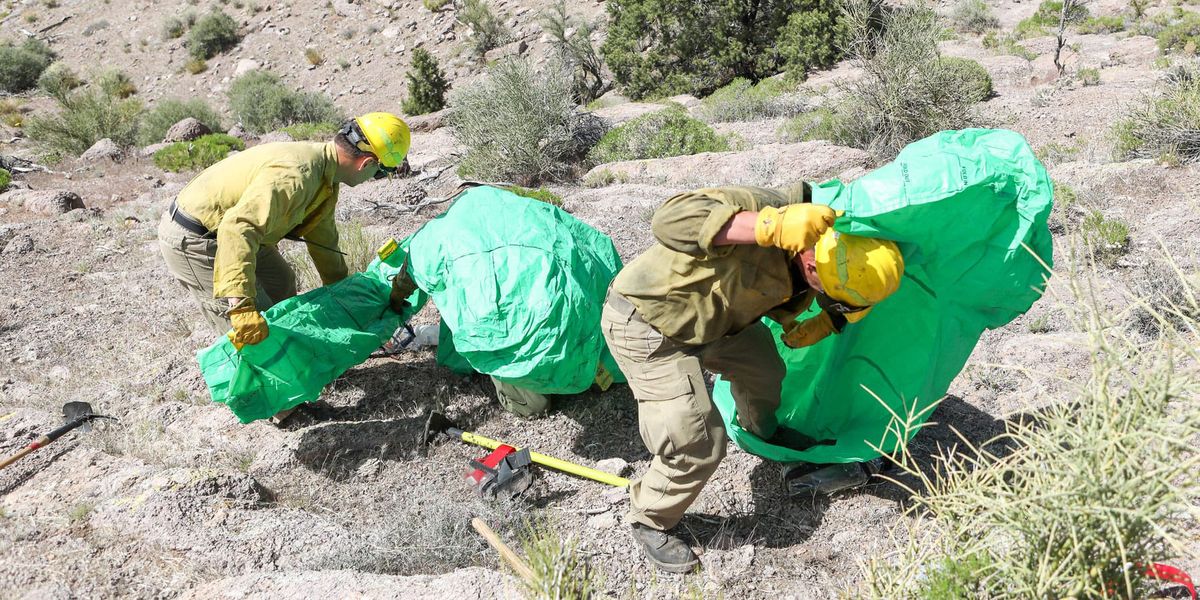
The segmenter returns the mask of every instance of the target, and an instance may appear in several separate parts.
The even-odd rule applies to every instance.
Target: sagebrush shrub
[[[244,150],[245,146],[243,140],[224,134],[205,135],[191,141],[177,142],[159,150],[153,156],[155,165],[164,170],[175,172],[199,170],[206,168],[222,160],[233,150]]]
[[[635,99],[684,93],[705,95],[740,76],[755,82],[788,69],[795,75],[812,68],[830,64],[838,58],[839,39],[844,32],[837,3],[831,0],[764,0],[753,3],[753,10],[748,10],[743,0],[719,0],[707,2],[688,0],[610,0],[607,5],[610,22],[608,35],[601,49],[606,62],[624,93]]]
[[[991,89],[990,77],[973,61],[948,60],[939,56],[937,46],[943,32],[933,12],[923,7],[896,9],[885,13],[883,32],[879,34],[874,30],[875,8],[872,0],[861,0],[848,3],[847,18],[852,28],[852,52],[864,73],[861,78],[839,85],[841,94],[832,101],[830,135],[836,143],[865,149],[881,162],[891,159],[908,143],[945,129],[959,129],[977,124],[971,108]]]
[[[144,113],[137,138],[137,143],[144,146],[162,142],[170,128],[179,122],[187,118],[195,118],[214,132],[219,132],[223,129],[220,115],[204,99],[197,98],[188,100],[169,99],[161,101],[154,107]]]
[[[326,96],[311,92],[298,92],[284,85],[275,75],[263,70],[257,70],[246,73],[232,82],[228,92],[231,112],[249,133],[262,134],[286,126],[299,123],[340,122],[342,118],[340,113]]]
[[[527,186],[540,181],[557,179],[569,174],[577,161],[595,144],[604,130],[603,122],[588,113],[577,113],[571,90],[571,76],[562,65],[552,63],[541,73],[537,73],[528,60],[510,59],[493,66],[485,79],[469,88],[451,94],[449,120],[455,136],[468,150],[458,169],[463,176],[495,181],[505,181]]]
[[[240,40],[236,22],[227,14],[219,10],[214,11],[198,19],[189,33],[187,47],[192,58],[204,60],[208,59],[235,46]]]
[[[1160,158],[1166,154],[1175,154],[1181,161],[1188,162],[1200,160],[1200,66],[1181,66],[1172,71],[1158,96],[1146,98],[1113,127],[1118,158]]]
[[[510,36],[509,32],[503,21],[491,8],[485,0],[464,0],[462,8],[458,12],[457,19],[472,30],[472,48],[476,54],[481,55],[507,42]]]
[[[808,103],[796,93],[794,87],[775,79],[767,79],[755,84],[743,78],[738,78],[714,92],[702,101],[696,113],[709,122],[750,121],[754,120],[781,117],[790,117],[803,112]]]
[[[416,48],[413,53],[413,61],[412,68],[406,75],[408,82],[408,96],[402,103],[402,109],[405,114],[414,116],[439,111],[445,107],[445,96],[450,86],[435,57],[423,48]]]
[[[108,138],[120,146],[127,147],[135,143],[142,111],[141,103],[133,99],[120,99],[97,90],[86,89],[57,99],[60,111],[53,114],[31,117],[25,128],[26,134],[37,143],[52,157],[78,156],[101,139]]]
[[[960,0],[953,8],[949,16],[951,23],[960,31],[976,33],[982,33],[999,27],[999,21],[988,5],[982,0]]]
[[[589,160],[597,164],[629,160],[664,158],[708,152],[726,151],[730,149],[729,141],[717,133],[705,123],[691,117],[677,104],[663,110],[640,116],[609,131],[589,154]]]
[[[295,140],[302,141],[328,141],[332,139],[339,129],[339,124],[332,122],[310,122],[306,123],[299,123],[282,128],[281,131],[286,133]]]
[[[9,42],[0,42],[0,91],[11,93],[18,93],[32,88],[36,85],[41,74],[53,62],[54,54],[46,44],[35,38],[27,38],[19,47]]]
[[[1103,34],[1120,32],[1125,30],[1126,26],[1124,17],[1120,16],[1101,16],[1097,17],[1089,17],[1082,21],[1077,27],[1077,31],[1082,34]]]
[[[56,97],[62,96],[80,86],[83,82],[68,65],[63,62],[59,61],[53,63],[46,68],[38,78],[37,82],[38,88],[51,96]]]
[[[1163,28],[1157,35],[1158,46],[1163,53],[1185,50],[1190,43],[1193,53],[1200,44],[1200,13],[1187,11],[1178,20]]]
[[[102,92],[110,96],[123,99],[135,94],[138,91],[129,76],[120,70],[112,69],[103,72],[94,79],[94,83],[100,88]]]

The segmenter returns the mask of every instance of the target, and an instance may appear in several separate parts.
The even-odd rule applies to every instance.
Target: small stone
[[[170,146],[170,143],[162,143],[152,144],[143,148],[139,151],[139,155],[144,158],[148,158],[151,157],[160,150],[169,146]]]
[[[621,488],[613,487],[602,493],[602,498],[610,504],[617,504],[625,501],[628,497],[628,488]]]
[[[587,519],[587,523],[591,528],[602,530],[615,528],[618,523],[617,517],[609,512],[605,514],[596,515]]]
[[[596,463],[596,468],[605,472],[620,476],[624,475],[630,470],[630,466],[628,462],[618,457],[614,457],[601,460]]]
[[[28,253],[34,250],[34,243],[31,236],[20,234],[13,237],[3,249],[3,253],[9,255],[16,255]]]
[[[248,59],[244,59],[237,61],[234,73],[235,77],[260,68],[260,63],[254,60]]]

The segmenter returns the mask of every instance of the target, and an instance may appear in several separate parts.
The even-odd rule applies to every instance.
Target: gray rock
[[[258,139],[261,143],[286,142],[290,142],[295,141],[293,137],[287,133],[282,131],[276,131],[265,134]]]
[[[16,255],[28,253],[34,250],[34,244],[33,240],[29,235],[19,234],[15,236],[4,246],[3,253],[7,255]]]
[[[235,77],[243,75],[248,72],[258,69],[261,67],[260,63],[251,59],[242,59],[236,62],[234,73]]]
[[[250,135],[239,123],[228,130],[227,134],[233,137],[245,140],[251,139],[255,136]]]
[[[587,521],[588,526],[597,529],[603,530],[615,528],[618,524],[618,520],[616,516],[610,513],[605,513],[590,517]]]
[[[170,143],[162,142],[163,143],[152,144],[142,148],[139,152],[139,156],[143,158],[148,158],[153,156],[158,151],[171,145]]]
[[[528,44],[523,40],[519,40],[493,49],[486,52],[484,58],[488,63],[512,56],[519,56],[525,53],[528,48]]]
[[[443,110],[423,115],[408,117],[405,120],[409,126],[411,131],[421,133],[430,132],[439,129],[445,125],[445,121],[450,109],[443,109]]]
[[[105,138],[98,141],[94,144],[80,156],[80,160],[91,161],[108,160],[117,161],[122,157],[123,153],[120,147],[112,140]]]
[[[0,203],[23,208],[28,211],[46,215],[54,215],[66,213],[71,210],[85,207],[83,201],[76,193],[65,190],[15,190],[0,195]]]
[[[643,115],[660,111],[667,109],[667,105],[654,103],[627,102],[615,105],[603,107],[591,112],[595,115],[604,119],[614,126],[621,124]]]
[[[630,470],[630,466],[628,462],[618,457],[615,457],[601,460],[596,463],[596,468],[602,471],[620,476],[624,475]]]
[[[164,138],[162,142],[175,142],[190,141],[196,139],[201,136],[211,134],[212,130],[206,125],[194,118],[188,117],[178,122],[171,127]]]

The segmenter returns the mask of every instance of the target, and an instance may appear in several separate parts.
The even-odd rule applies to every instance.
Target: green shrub
[[[543,187],[535,189],[518,186],[506,186],[505,189],[517,195],[550,204],[557,207],[561,207],[563,203],[562,197]]]
[[[189,27],[182,18],[172,16],[167,18],[163,23],[162,28],[162,38],[165,40],[175,39],[181,37]]]
[[[534,575],[531,581],[524,582],[524,588],[528,598],[556,598],[576,600],[589,600],[603,596],[601,583],[597,572],[588,561],[586,554],[580,550],[576,537],[564,537],[551,522],[543,520],[528,520],[520,537],[522,548]]]
[[[38,88],[51,96],[56,97],[62,96],[83,84],[73,70],[62,61],[51,63],[38,78],[37,82]]]
[[[197,58],[190,58],[185,62],[184,69],[189,73],[195,75],[203,72],[207,70],[208,66],[205,60]]]
[[[204,169],[222,160],[233,150],[244,150],[245,146],[240,139],[224,134],[205,135],[191,141],[173,143],[155,153],[153,157],[156,166],[167,171],[178,172]]]
[[[577,161],[593,146],[604,130],[603,121],[587,113],[577,113],[571,92],[571,75],[562,64],[551,63],[543,73],[537,74],[528,60],[510,59],[493,66],[484,80],[467,89],[461,89],[452,94],[448,119],[456,138],[467,150],[458,170],[465,177],[530,185],[536,182],[564,177],[569,174]]]
[[[282,128],[282,131],[286,133],[295,140],[302,141],[328,141],[332,139],[340,127],[338,123],[330,122],[310,122],[306,123],[300,123]]]
[[[0,192],[3,192],[11,182],[12,178],[10,172],[5,169],[0,168]]]
[[[189,100],[182,100],[170,99],[161,101],[153,108],[144,113],[136,140],[138,144],[144,146],[162,142],[170,128],[180,121],[190,117],[199,121],[215,133],[223,130],[220,115],[202,99],[197,98]]]
[[[0,91],[11,93],[18,93],[32,88],[36,85],[41,74],[52,63],[54,55],[46,44],[35,38],[27,38],[19,47],[9,42],[0,42]]]
[[[219,10],[214,11],[198,19],[188,35],[187,47],[192,58],[206,60],[235,46],[240,40],[236,23],[230,16]]]
[[[937,456],[904,450],[899,461],[909,490],[911,507],[889,536],[896,543],[865,563],[865,585],[852,596],[875,598],[1151,598],[1166,584],[1146,574],[1144,565],[1195,555],[1195,507],[1200,500],[1200,481],[1193,473],[1199,456],[1194,442],[1200,434],[1200,380],[1194,367],[1200,355],[1195,334],[1200,328],[1196,318],[1181,315],[1182,330],[1164,326],[1168,333],[1150,343],[1117,324],[1125,315],[1101,308],[1095,284],[1071,275],[1065,283],[1070,295],[1057,312],[1079,331],[1087,367],[1069,375],[1070,399],[1042,396],[1027,398],[997,438],[958,446]],[[948,580],[945,597],[928,595],[932,584]],[[895,430],[912,432],[902,417]],[[1192,306],[1198,290],[1187,290]]]
[[[955,85],[961,85],[960,90],[967,101],[981,101],[991,97],[994,92],[992,79],[986,69],[976,61],[970,59],[957,57],[940,57],[940,64],[944,76]]]
[[[629,160],[663,158],[709,152],[728,151],[730,147],[728,140],[715,132],[705,123],[691,117],[677,104],[666,109],[638,117],[609,131],[589,154],[590,161],[599,164]]]
[[[753,3],[753,10],[747,10],[744,0],[716,0],[708,2],[689,0],[611,0],[606,4],[610,23],[608,35],[600,50],[623,93],[633,99],[686,93],[703,96],[739,77],[759,81],[786,69],[796,76],[811,68],[827,65],[838,59],[843,32],[837,2],[830,0],[764,0]]]
[[[16,99],[0,99],[0,121],[9,127],[20,128],[24,126],[24,116],[21,105]]]
[[[788,120],[781,128],[780,132],[783,138],[788,142],[819,140],[834,140],[834,113],[828,108],[822,107],[810,112],[805,113]]]
[[[338,231],[338,249],[345,253],[344,259],[350,273],[363,272],[376,256],[376,251],[387,241],[388,237],[365,228],[361,221],[356,220],[348,222],[340,222],[336,224]],[[302,292],[322,287],[322,282],[303,243],[294,243],[281,248],[283,256],[295,273],[298,291]]]
[[[310,65],[319,66],[325,62],[321,54],[315,48],[306,48],[304,52],[305,59]]]
[[[1096,68],[1079,68],[1076,74],[1083,86],[1090,86],[1099,85],[1100,81],[1100,71]]]
[[[794,11],[788,17],[787,23],[779,31],[776,47],[783,62],[782,67],[794,81],[803,81],[812,70],[830,67],[843,57],[841,50],[846,44],[847,28],[841,16],[839,0],[805,0],[796,4]]]
[[[114,69],[103,72],[93,81],[104,93],[110,96],[123,99],[135,94],[137,90],[131,79],[124,72]]]
[[[25,130],[29,138],[39,143],[51,157],[78,156],[100,140],[108,137],[121,147],[131,146],[135,142],[142,111],[140,102],[132,99],[119,99],[99,91],[89,89],[71,94],[58,99],[59,113],[30,118]]]
[[[1089,17],[1082,21],[1077,27],[1077,31],[1082,34],[1106,34],[1119,32],[1125,30],[1126,26],[1124,17],[1118,16],[1102,16],[1098,17]]]
[[[1051,30],[1057,30],[1062,18],[1063,2],[1059,0],[1043,0],[1034,15],[1019,22],[1012,34],[1018,39],[1048,35]],[[1067,24],[1077,24],[1082,23],[1089,18],[1089,12],[1082,2],[1071,4],[1066,20]]]
[[[228,92],[231,110],[235,117],[251,134],[262,134],[286,126],[299,123],[332,122],[342,122],[341,115],[328,98],[320,94],[308,92],[297,92],[287,87],[273,74],[259,69],[247,73],[233,81]]]
[[[983,0],[959,0],[950,13],[950,22],[960,31],[982,33],[999,27],[999,21],[990,8]]]
[[[544,12],[540,20],[543,31],[550,36],[552,46],[565,65],[572,71],[573,81],[573,95],[576,102],[585,106],[611,89],[611,82],[605,78],[603,62],[591,39],[596,27],[591,22],[570,17],[567,10],[565,0],[559,0],[552,9]]]
[[[899,9],[885,13],[883,33],[877,36],[871,32],[872,4],[871,0],[861,0],[847,4],[847,18],[854,32],[856,62],[865,71],[862,78],[839,85],[842,93],[832,103],[831,135],[834,142],[867,150],[878,160],[887,161],[908,143],[945,129],[961,129],[975,124],[971,108],[990,87],[990,79],[978,65],[939,58],[937,47],[942,31],[933,12],[925,7]]]
[[[1190,162],[1200,160],[1200,66],[1184,66],[1171,71],[1160,95],[1144,99],[1141,104],[1133,107],[1128,115],[1113,127],[1117,154],[1121,159],[1140,158],[1159,158],[1172,153],[1181,161]]]
[[[1081,224],[1081,232],[1086,243],[1097,260],[1110,268],[1116,265],[1117,260],[1129,251],[1129,226],[1119,219],[1108,219],[1099,211],[1091,211],[1083,220]]]
[[[629,179],[628,175],[623,172],[614,172],[607,169],[602,169],[598,171],[590,172],[584,180],[583,185],[588,188],[596,188],[605,187],[617,183],[627,183]]]
[[[1037,158],[1047,167],[1058,164],[1072,161],[1077,158],[1081,150],[1078,144],[1069,146],[1055,142],[1051,142],[1037,149],[1035,153]]]
[[[1190,12],[1185,13],[1179,20],[1164,28],[1157,36],[1158,46],[1162,52],[1183,51],[1190,43],[1193,54],[1200,45],[1200,13]]]
[[[451,2],[453,0],[423,0],[423,4],[426,9],[432,11],[430,12],[435,12],[441,9]]]
[[[445,95],[450,86],[435,57],[423,48],[418,48],[413,51],[413,61],[412,68],[406,75],[408,82],[408,96],[402,103],[402,109],[406,114],[414,116],[439,111],[445,107]]]
[[[458,12],[457,19],[470,28],[473,34],[472,41],[472,49],[476,54],[481,56],[488,51],[506,43],[511,35],[500,17],[496,15],[485,0],[464,0],[462,8]]]
[[[780,117],[790,117],[802,112],[806,104],[803,99],[790,93],[794,91],[794,87],[786,84],[777,79],[766,79],[756,85],[745,79],[739,77],[703,100],[697,112],[704,119],[711,122],[748,121]]]

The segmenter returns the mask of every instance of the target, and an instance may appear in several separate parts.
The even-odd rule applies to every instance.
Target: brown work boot
[[[635,522],[632,526],[632,534],[635,540],[640,543],[647,557],[661,570],[676,573],[689,573],[699,565],[699,560],[688,545],[679,538],[648,526]]]

